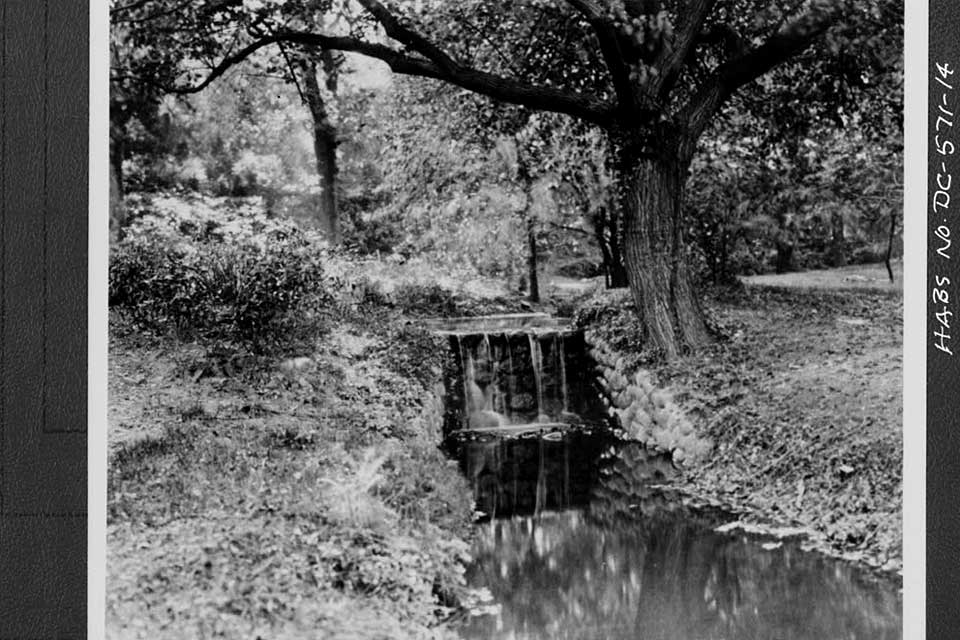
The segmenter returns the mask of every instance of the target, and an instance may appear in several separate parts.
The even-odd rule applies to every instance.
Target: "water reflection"
[[[608,445],[603,437],[580,431],[564,434],[556,433],[555,438],[503,438],[492,435],[458,443],[461,469],[473,486],[478,508],[488,519],[519,514],[535,514],[547,510],[557,510],[586,505],[590,498],[590,489],[597,484],[599,473],[599,462]]]
[[[723,516],[684,508],[677,498],[654,486],[672,473],[669,463],[636,445],[614,446],[604,438],[575,435],[558,443],[534,439],[480,443],[462,448],[461,462],[468,477],[473,473],[479,503],[490,505],[496,518],[482,525],[468,578],[473,585],[487,587],[501,606],[499,613],[473,617],[461,631],[465,638],[643,638],[649,640],[705,640],[900,639],[900,599],[895,585],[878,582],[849,565],[799,550],[794,544],[765,549],[757,541],[712,531]]]

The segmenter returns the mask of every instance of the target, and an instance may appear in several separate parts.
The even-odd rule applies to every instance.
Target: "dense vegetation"
[[[420,326],[423,318],[539,310],[576,318],[626,374],[642,374],[672,388],[684,428],[708,455],[675,460],[684,492],[772,523],[797,523],[813,531],[817,548],[895,570],[900,562],[899,286],[869,278],[899,279],[902,180],[902,3],[896,0],[783,2],[750,0],[522,0],[510,3],[251,0],[129,0],[111,2],[111,420],[109,618],[118,637],[257,636],[445,637],[443,621],[479,596],[463,587],[472,505],[469,489],[437,449],[441,408],[435,405],[442,347]],[[769,291],[743,286],[744,277],[794,273],[802,287]],[[798,271],[841,267],[813,285]]]
[[[851,132],[865,131],[896,146],[898,94],[902,76],[900,11],[896,1],[784,4],[709,2],[666,4],[634,1],[603,6],[588,1],[557,4],[532,0],[511,7],[506,18],[484,2],[410,7],[367,0],[358,4],[273,2],[201,3],[185,13],[161,0],[114,7],[116,42],[114,172],[120,182],[132,124],[165,123],[156,110],[162,92],[196,93],[243,64],[293,84],[312,115],[312,137],[318,174],[317,220],[334,243],[341,238],[335,194],[338,159],[329,152],[339,144],[332,103],[343,90],[343,59],[331,57],[330,51],[353,52],[384,61],[394,72],[438,80],[499,101],[470,108],[471,98],[457,99],[457,117],[489,153],[491,137],[505,150],[503,176],[519,188],[528,251],[531,298],[536,299],[537,219],[533,212],[535,182],[551,165],[547,139],[568,122],[602,132],[602,161],[610,176],[613,211],[604,215],[618,221],[606,230],[617,237],[604,245],[611,280],[629,284],[648,339],[671,357],[711,341],[694,288],[686,244],[684,193],[688,174],[707,133],[733,113],[764,118],[776,137],[766,137],[762,156],[776,175],[791,172],[792,183],[817,166],[815,161],[801,161],[807,141],[816,147],[819,123],[827,122]],[[790,221],[778,222],[779,267],[790,266],[790,236],[800,233]],[[842,254],[846,215],[840,210],[829,213],[832,242]],[[433,114],[450,102],[440,99],[428,104]],[[545,123],[541,111],[563,116]],[[395,48],[378,41],[383,36],[399,45]],[[316,75],[321,69],[325,82],[321,88]]]

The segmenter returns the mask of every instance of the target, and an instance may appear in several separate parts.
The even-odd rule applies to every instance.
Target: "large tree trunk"
[[[331,244],[338,244],[340,240],[340,228],[336,192],[337,161],[336,156],[337,143],[335,126],[331,122],[317,78],[317,66],[315,61],[311,60],[305,65],[304,76],[304,97],[313,120],[314,144],[320,191],[317,213],[317,224]],[[326,85],[332,93],[336,88],[336,71],[332,61],[327,65],[325,59]]]
[[[699,300],[692,285],[682,233],[681,207],[686,168],[675,152],[661,149],[655,158],[641,155],[622,158],[618,175],[618,186],[623,202],[624,226],[624,247],[627,275],[637,311],[645,328],[649,345],[660,349],[668,359],[701,348],[712,341]]]

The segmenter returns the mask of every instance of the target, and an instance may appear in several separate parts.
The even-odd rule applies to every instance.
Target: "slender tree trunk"
[[[600,206],[593,209],[590,217],[595,239],[601,252],[603,270],[605,281],[605,286],[608,290],[611,286],[611,258],[607,236],[608,224],[607,208]]]
[[[526,208],[524,214],[526,220],[528,249],[528,256],[527,261],[529,284],[529,293],[528,298],[531,303],[539,303],[540,299],[538,271],[537,234],[536,221],[532,209],[533,201],[532,184],[528,179],[525,184],[526,196]]]
[[[303,75],[304,83],[304,98],[313,118],[314,144],[320,192],[317,214],[318,225],[331,244],[338,244],[340,240],[339,214],[336,196],[337,165],[336,152],[337,148],[336,129],[332,123],[317,78],[317,63],[311,59],[305,66]],[[336,71],[332,62],[324,65],[327,78],[327,87],[331,92],[336,90]],[[329,56],[329,52],[324,53]]]
[[[847,262],[846,255],[846,246],[843,214],[836,210],[831,216],[831,245],[829,251],[829,258],[831,266],[836,267],[844,266]]]
[[[729,262],[729,252],[730,236],[729,232],[723,224],[720,234],[720,251],[718,269],[719,280],[715,278],[715,284],[723,283],[725,284],[731,282],[733,278],[730,273]]]
[[[682,233],[681,207],[686,168],[676,152],[668,148],[661,150],[656,158],[645,156],[631,156],[623,150],[618,178],[624,213],[624,248],[627,275],[637,311],[645,328],[650,345],[661,350],[668,359],[701,348],[712,341],[699,300],[692,285]]]
[[[597,238],[603,261],[603,269],[606,289],[612,288],[612,261],[606,240],[601,233],[597,233]]]
[[[885,257],[885,264],[888,274],[890,282],[894,283],[894,275],[891,264],[891,259],[896,231],[897,219],[895,211],[892,211],[890,217],[890,223],[887,247]]]
[[[777,255],[775,269],[777,274],[787,273],[793,270],[793,256],[794,246],[788,239],[778,237],[776,244]]]
[[[610,281],[609,288],[613,289],[628,287],[629,283],[625,263],[623,247],[623,215],[616,210],[612,210],[609,217],[609,222],[610,236],[609,243],[610,265]]]
[[[603,206],[598,208],[593,217],[595,236],[601,251],[605,277],[605,285],[607,289],[622,288],[629,286],[623,257],[621,225],[618,223],[621,217],[616,214],[616,203],[611,206]]]

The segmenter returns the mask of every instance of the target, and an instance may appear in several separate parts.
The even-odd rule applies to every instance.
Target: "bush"
[[[304,309],[309,302],[320,304],[329,301],[329,287],[324,271],[325,247],[295,228],[281,225],[265,230],[261,220],[248,225],[226,223],[223,227],[228,233],[211,233],[210,224],[180,219],[145,217],[143,224],[132,227],[111,257],[109,284],[109,304],[149,330],[159,333],[174,331],[177,335],[238,342],[257,351],[288,337],[292,328],[291,312]]]

